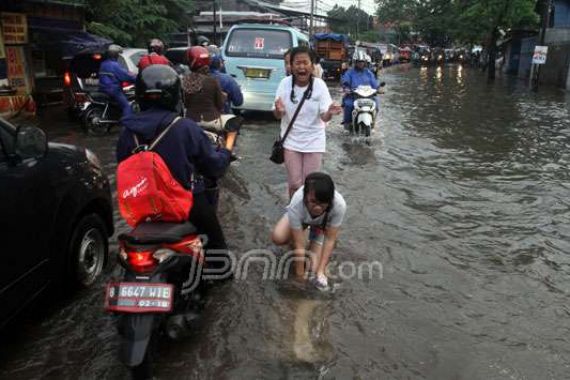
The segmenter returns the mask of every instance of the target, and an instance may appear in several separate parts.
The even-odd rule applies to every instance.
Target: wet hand
[[[285,112],[285,106],[281,98],[277,98],[277,99],[275,102],[275,110],[281,114],[284,114]]]
[[[335,102],[333,102],[330,106],[328,110],[328,112],[332,115],[339,115],[341,112],[342,114],[342,107],[339,103]]]

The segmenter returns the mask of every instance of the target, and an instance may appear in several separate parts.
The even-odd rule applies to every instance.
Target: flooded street
[[[162,339],[155,376],[160,379],[467,379],[568,379],[570,372],[570,171],[570,94],[544,87],[537,93],[529,92],[522,82],[504,77],[489,85],[481,72],[452,65],[437,69],[403,66],[381,76],[387,89],[381,100],[380,124],[369,146],[344,134],[338,116],[329,125],[324,170],[332,175],[349,208],[333,258],[335,292],[324,294],[299,288],[286,281],[265,278],[262,262],[252,263],[244,276],[211,291],[199,328],[185,341],[173,343]],[[2,343],[0,350],[0,379],[123,379],[129,376],[117,359],[117,336],[112,317],[103,311],[103,290],[107,279],[120,272],[115,266],[93,290],[78,294],[44,317],[22,321],[19,332]],[[237,162],[224,179],[220,215],[229,245],[239,259],[253,250],[270,250],[269,232],[286,207],[286,169],[267,160],[279,124],[269,117],[254,115],[242,129]],[[109,137],[87,137],[74,123],[66,122],[63,115],[44,117],[43,125],[51,140],[87,146],[99,155],[114,186],[116,129]],[[126,230],[115,209],[117,232]],[[333,87],[333,97],[340,101],[340,88]],[[112,238],[113,256],[118,247]]]

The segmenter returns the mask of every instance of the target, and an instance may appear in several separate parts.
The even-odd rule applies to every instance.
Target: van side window
[[[298,41],[298,45],[301,46],[305,47],[309,47],[309,45],[308,41],[300,39]]]

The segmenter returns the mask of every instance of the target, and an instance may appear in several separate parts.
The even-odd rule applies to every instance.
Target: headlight
[[[99,159],[96,155],[95,153],[88,149],[85,149],[86,158],[90,164],[99,169],[101,169],[103,168],[101,163]]]

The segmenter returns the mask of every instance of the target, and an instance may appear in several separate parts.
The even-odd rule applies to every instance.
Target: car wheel
[[[86,288],[93,285],[102,272],[108,255],[108,244],[106,228],[104,223],[100,217],[96,214],[89,214],[82,217],[76,225],[72,233],[71,238],[68,258],[69,262],[68,268],[70,268],[69,279],[76,285],[82,288]]]
[[[94,135],[101,136],[106,134],[108,128],[107,124],[101,123],[100,122],[102,119],[104,109],[98,107],[94,107],[87,111],[84,118],[84,123],[88,133]]]

